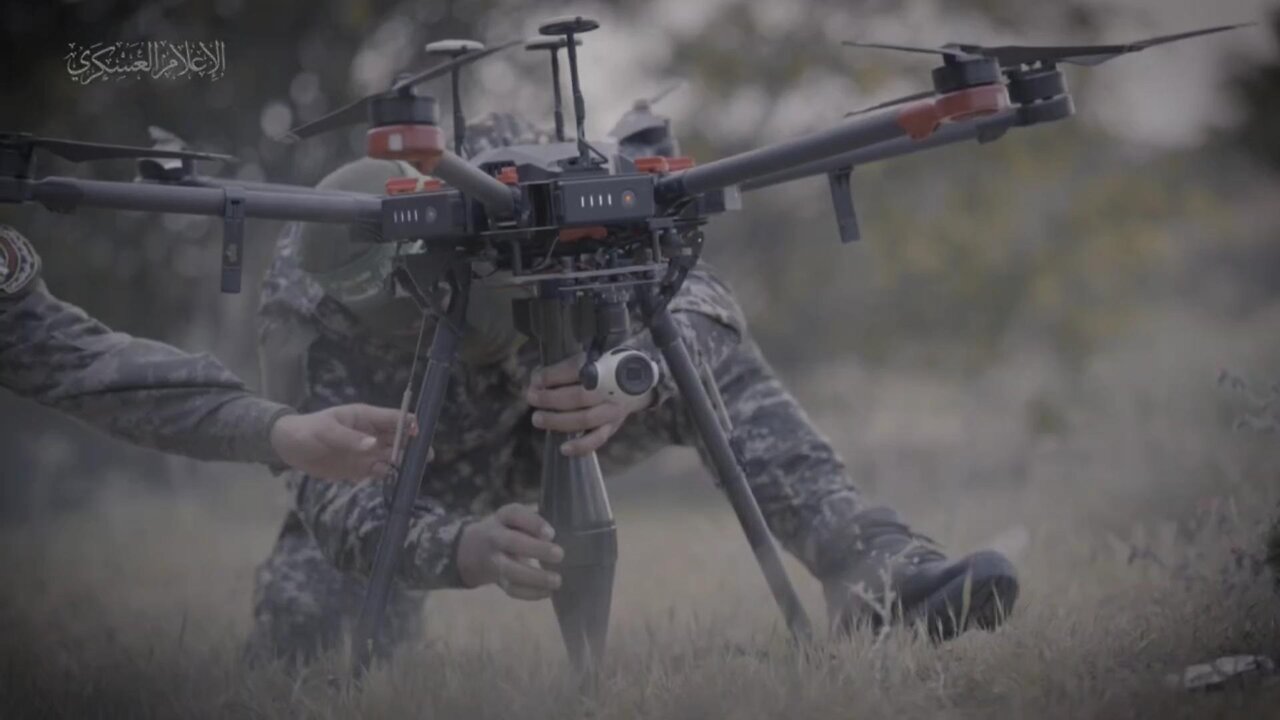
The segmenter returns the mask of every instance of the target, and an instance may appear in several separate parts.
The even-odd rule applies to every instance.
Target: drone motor
[[[367,133],[367,154],[371,157],[390,160],[404,160],[415,164],[425,172],[430,172],[439,160],[444,149],[443,133],[436,124],[436,101],[432,97],[414,95],[407,91],[397,91],[374,97],[369,104],[371,126]]]

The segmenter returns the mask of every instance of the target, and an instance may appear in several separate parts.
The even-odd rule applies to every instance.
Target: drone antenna
[[[568,16],[550,21],[539,28],[540,34],[549,36],[564,35],[568,54],[572,92],[573,96],[578,147],[581,161],[585,164],[590,161],[590,150],[585,135],[585,101],[582,94],[579,78],[576,51],[577,42],[575,35],[597,29],[600,25],[597,21],[581,16]]]
[[[558,50],[554,47],[550,52],[551,69],[553,80],[553,115],[557,140],[563,142],[565,137],[563,106],[558,55]]]
[[[451,81],[454,139],[454,152],[460,156],[465,157],[466,122],[460,96],[460,66],[451,69],[450,74]],[[458,39],[446,39],[427,44],[424,49],[428,54],[444,56],[455,59],[472,52],[484,51],[485,46],[481,43],[472,40]]]
[[[553,39],[533,39],[528,41],[525,46],[527,51],[548,50],[550,55],[553,96],[553,114],[555,126],[555,134],[558,142],[565,142],[564,123],[560,70],[558,55],[558,51],[568,43],[563,37]],[[575,40],[575,45],[581,45],[581,40]]]

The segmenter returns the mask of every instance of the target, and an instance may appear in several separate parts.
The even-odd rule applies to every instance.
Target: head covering
[[[373,226],[302,223],[298,241],[299,266],[332,298],[352,313],[368,331],[395,341],[414,342],[423,316],[415,301],[392,277],[396,244],[372,242],[379,229]],[[467,331],[460,349],[460,359],[469,364],[491,364],[518,348],[524,339],[515,329],[510,302],[524,292],[518,288],[498,288],[474,282],[468,302]],[[403,162],[362,158],[338,168],[319,183],[321,189],[383,194],[387,179],[420,174],[411,166]],[[487,149],[515,144],[546,142],[549,136],[515,115],[494,113],[468,127],[466,143],[469,158]],[[508,273],[497,273],[489,280],[499,280]]]
[[[616,140],[618,153],[624,157],[631,159],[656,156],[673,157],[680,155],[678,140],[672,132],[670,118],[656,113],[651,108],[653,100],[641,99],[636,101],[631,109],[624,115],[607,135]]]

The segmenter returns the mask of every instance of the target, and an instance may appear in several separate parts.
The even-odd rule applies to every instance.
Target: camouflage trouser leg
[[[257,568],[254,597],[254,627],[247,647],[251,658],[283,658],[305,662],[326,651],[342,647],[358,616],[366,585],[361,579],[338,570],[322,553],[320,548],[298,518],[291,513],[287,518],[271,555]],[[420,634],[422,627],[422,607],[425,593],[394,590],[385,620],[390,649]]]
[[[694,299],[686,301],[684,292],[672,303],[673,317],[686,347],[699,367],[709,369],[733,428],[729,440],[772,534],[818,578],[832,577],[857,558],[857,538],[860,516],[866,509],[842,460],[780,381],[747,333],[738,313],[718,310],[733,302],[727,290],[713,280],[693,276],[685,289]],[[607,468],[625,467],[672,443],[697,447],[707,469],[713,469],[690,416],[674,388],[664,361],[658,408],[632,416],[601,452],[601,464]],[[659,359],[647,332],[634,343]]]

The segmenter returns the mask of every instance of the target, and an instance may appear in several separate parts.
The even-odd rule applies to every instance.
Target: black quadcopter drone
[[[809,176],[827,175],[841,241],[860,239],[850,180],[853,167],[963,141],[991,142],[1014,128],[1062,120],[1075,112],[1060,64],[1092,65],[1151,46],[1242,27],[1221,26],[1120,45],[1043,47],[954,44],[933,48],[857,43],[847,45],[940,55],[931,90],[852,113],[832,128],[699,165],[679,155],[667,122],[642,102],[612,131],[617,144],[589,142],[584,132],[585,106],[578,75],[579,36],[599,27],[592,19],[574,15],[547,22],[525,48],[550,55],[554,97],[555,142],[494,148],[464,159],[465,122],[460,97],[460,69],[519,42],[487,48],[473,41],[450,40],[429,44],[427,51],[451,58],[288,133],[291,141],[366,122],[369,157],[407,161],[427,176],[390,180],[384,196],[204,177],[195,172],[195,162],[229,157],[170,148],[146,149],[0,133],[0,203],[39,203],[56,213],[94,207],[220,216],[225,221],[222,290],[239,291],[244,219],[255,218],[350,224],[372,231],[352,235],[400,246],[395,278],[438,318],[415,408],[419,429],[401,463],[354,641],[360,669],[381,642],[382,620],[459,342],[464,334],[468,288],[488,281],[477,269],[505,270],[502,283],[522,285],[532,296],[513,303],[517,327],[540,342],[544,366],[587,351],[584,385],[640,395],[656,384],[656,363],[623,347],[634,316],[652,332],[791,632],[798,641],[808,641],[811,628],[728,439],[725,413],[680,339],[667,308],[703,250],[702,227],[716,214],[740,207],[742,193]],[[576,668],[593,667],[603,656],[617,550],[614,523],[596,456],[568,458],[554,450],[569,437],[548,430],[540,507],[566,552],[553,604],[571,661]],[[142,182],[127,183],[33,176],[37,148],[73,161],[138,157]],[[423,82],[448,75],[452,79],[453,152],[446,147],[435,99],[416,90]],[[564,136],[559,51],[566,51],[577,137]],[[444,284],[453,289],[447,307],[439,307],[432,290]],[[649,148],[653,153],[623,152],[624,146]]]

